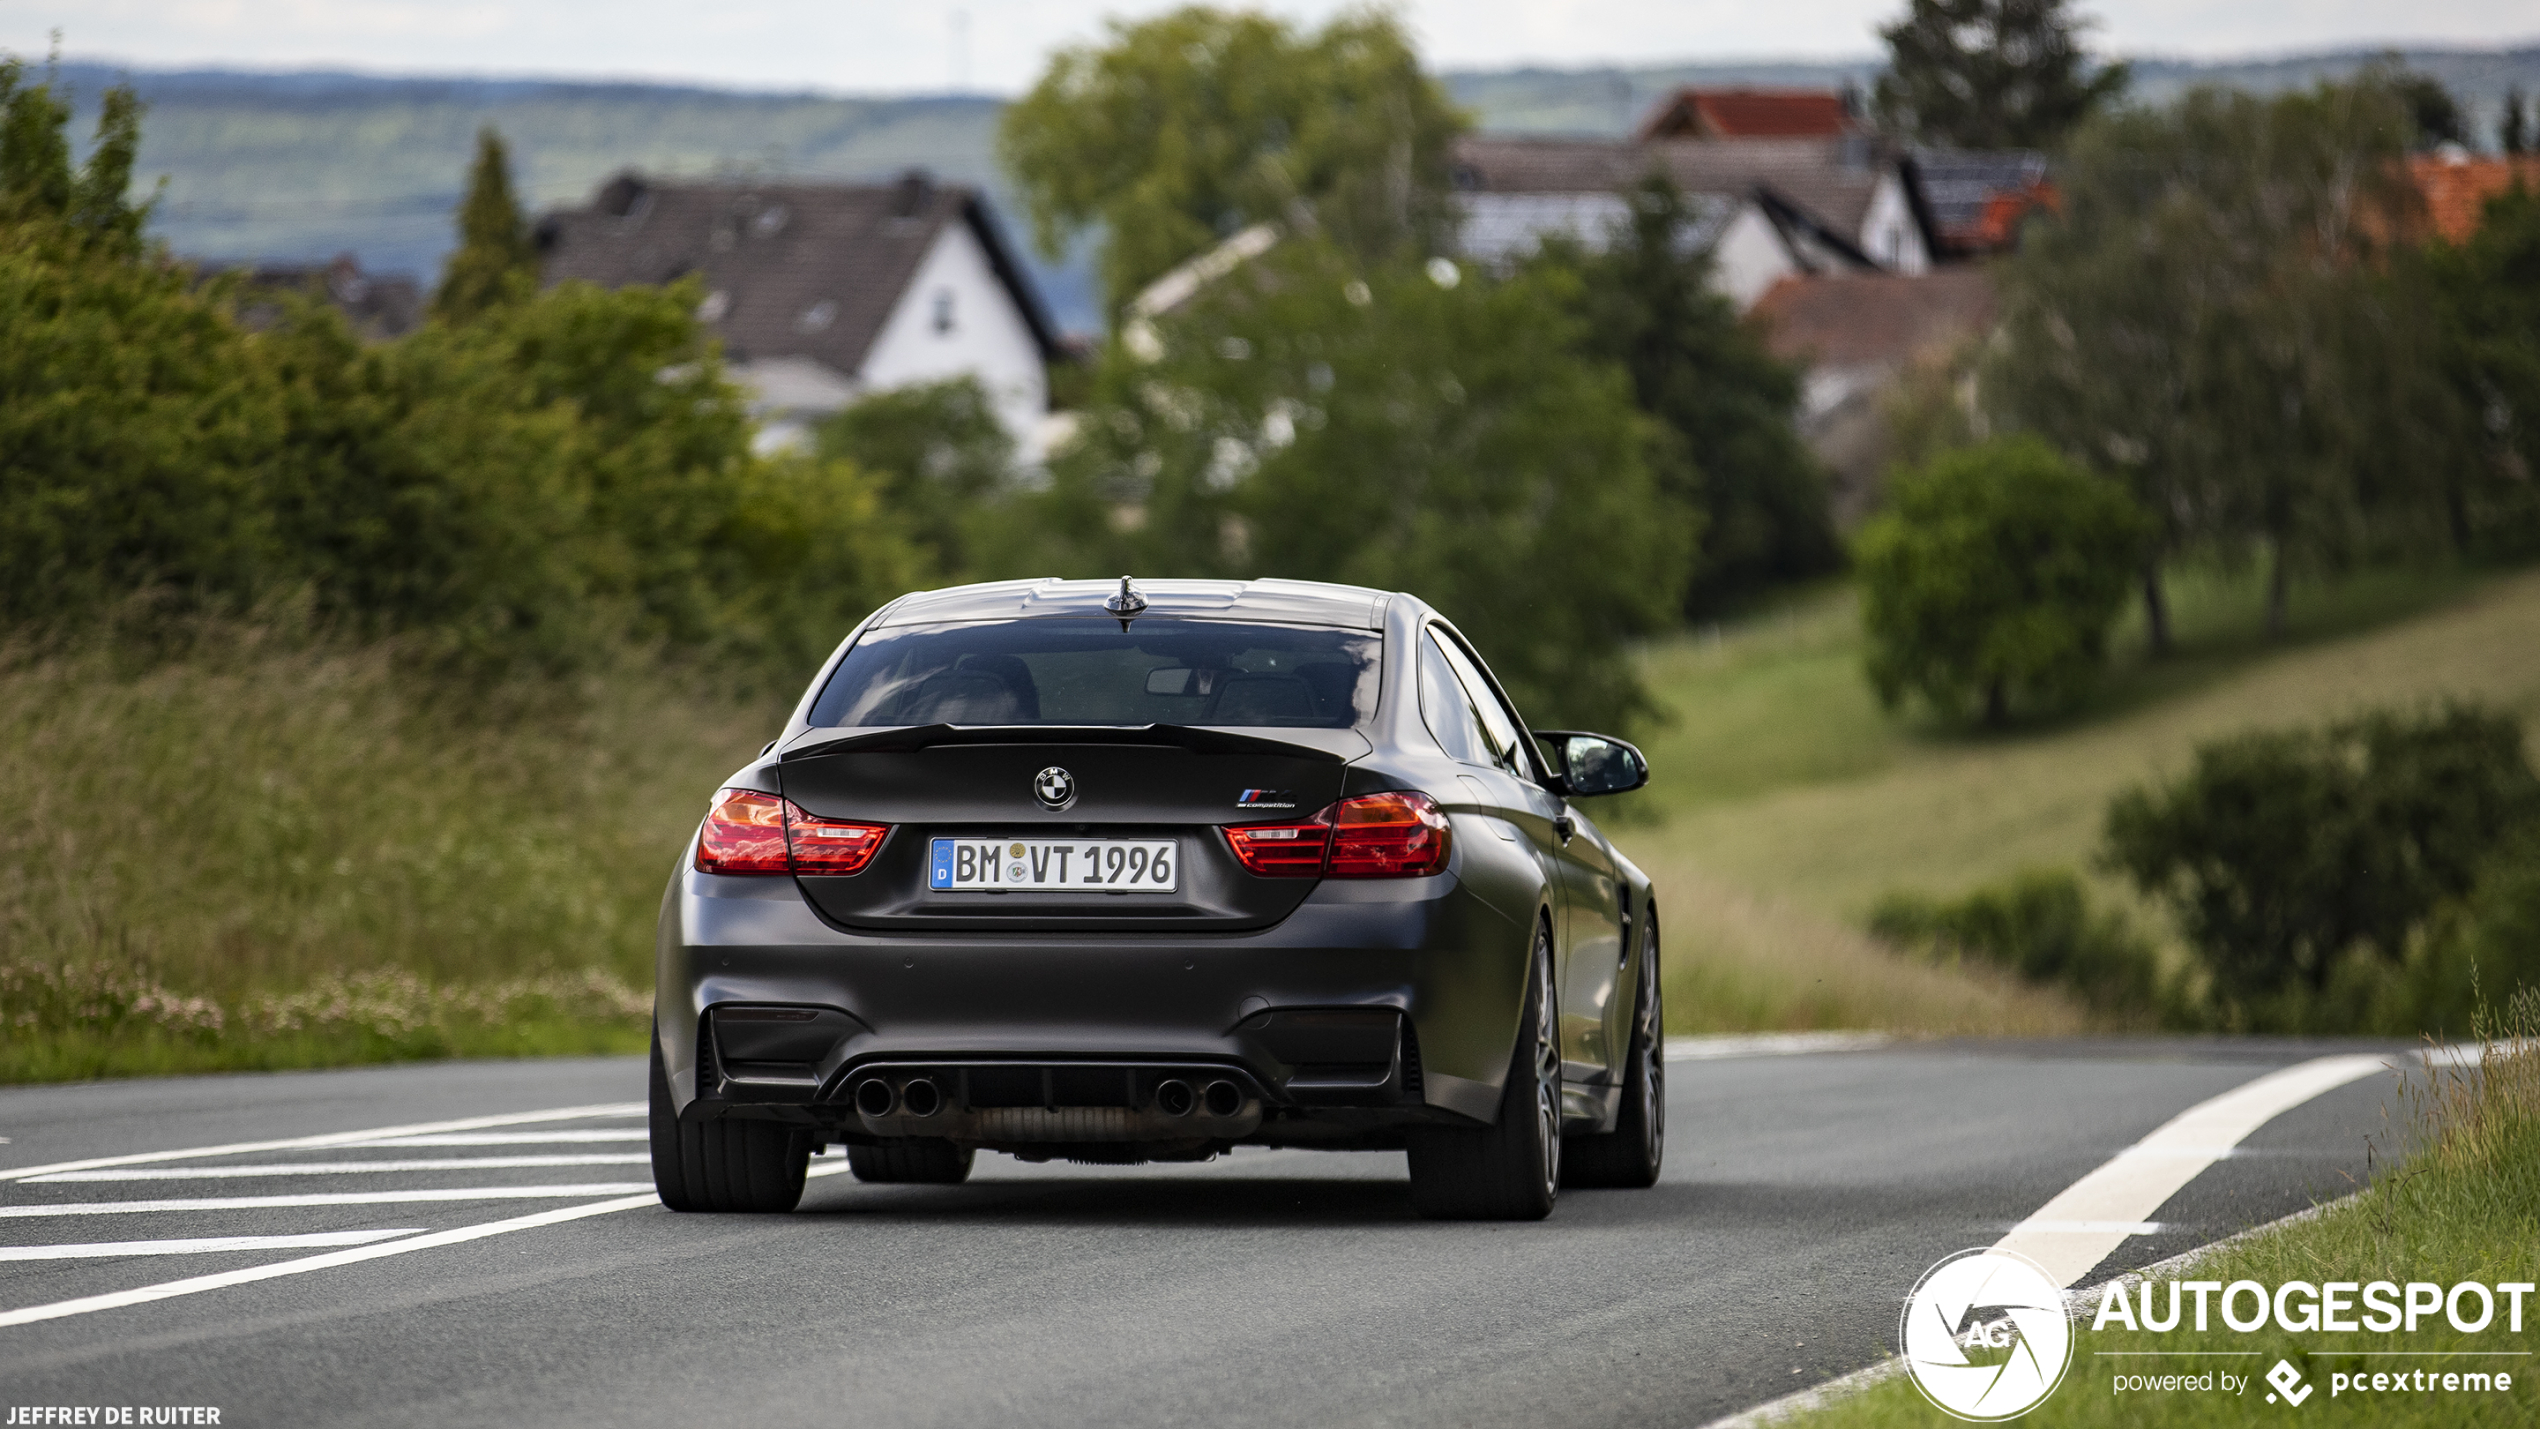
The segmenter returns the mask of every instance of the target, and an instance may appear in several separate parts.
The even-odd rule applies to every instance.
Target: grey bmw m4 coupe
[[[865,1182],[959,1183],[980,1151],[1099,1164],[1200,1161],[1238,1146],[1406,1151],[1413,1207],[1429,1217],[1540,1219],[1563,1186],[1647,1187],[1659,1177],[1664,1125],[1659,919],[1650,883],[1577,807],[1648,781],[1640,751],[1613,737],[1526,727],[1474,646],[1414,596],[1303,581],[1131,580],[990,583],[903,596],[862,622],[814,677],[780,736],[717,791],[667,890],[659,927],[649,1146],[660,1198],[678,1211],[785,1211],[798,1203],[812,1151],[837,1144]]]

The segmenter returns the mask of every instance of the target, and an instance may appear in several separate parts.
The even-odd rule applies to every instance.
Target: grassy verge
[[[2512,1331],[2499,1296],[2494,1323],[2479,1333],[2462,1333],[2437,1312],[2409,1331],[2233,1332],[2218,1321],[2200,1334],[2189,1317],[2169,1333],[2090,1328],[2094,1314],[2076,1322],[2074,1356],[2064,1382],[2022,1422],[2046,1426],[2246,1424],[2295,1411],[2307,1422],[2419,1425],[2528,1424],[2540,1417],[2540,1316],[2540,1297],[2525,1297],[2522,1332]],[[2422,1142],[2394,1173],[2314,1218],[2238,1242],[2174,1277],[2223,1283],[2249,1280],[2271,1289],[2294,1281],[2453,1285],[2540,1281],[2540,1051],[2527,1041],[2510,1053],[2490,1045],[2482,1072],[2448,1075],[2417,1102]],[[1800,1421],[1811,1429],[1866,1429],[1955,1423],[1898,1378]],[[2219,1366],[2250,1384],[2240,1395],[2211,1390],[2118,1393],[2118,1375],[2201,1373]],[[2370,1374],[2500,1372],[2513,1377],[2508,1391],[2369,1388]],[[2266,1373],[2281,1359],[2301,1370],[2312,1391],[2298,1410],[2267,1402]],[[2513,1031],[2526,1038],[2540,1032],[2540,993],[2519,997]],[[2475,1297],[2464,1302],[2464,1319],[2477,1321]],[[2166,1313],[2166,1284],[2154,1303]]]
[[[472,689],[413,675],[392,648],[329,650],[229,633],[180,658],[135,668],[95,650],[0,661],[0,802],[13,811],[0,840],[0,1081],[317,1065],[423,1057],[640,1050],[661,884],[714,781],[747,759],[778,721],[756,703],[687,690],[657,673],[627,672],[572,683]]]
[[[2107,799],[2120,788],[2183,768],[2197,742],[2245,726],[2312,723],[2345,712],[2459,694],[2540,717],[2540,662],[2509,653],[2540,650],[2540,575],[2382,574],[2308,592],[2290,638],[2277,645],[2256,638],[2254,601],[2236,578],[2205,572],[2177,583],[2181,654],[2155,663],[2125,634],[2115,671],[2092,705],[2061,721],[1998,735],[1978,735],[1880,711],[1861,676],[1858,622],[1849,590],[1823,589],[1729,630],[1698,632],[1652,649],[1648,674],[1679,719],[1647,743],[1655,780],[1617,831],[1629,854],[1682,892],[1671,895],[1671,1025],[1725,1017],[1762,1027],[1823,1025],[1826,1016],[1862,1017],[1855,1025],[2024,1031],[2093,1021],[2086,1009],[2028,1000],[2029,1021],[2003,1003],[2004,988],[1950,972],[1919,980],[1924,996],[1894,1003],[1849,969],[1880,950],[1843,935],[1891,888],[1949,897],[2041,865],[2089,869]],[[2124,888],[2101,878],[2096,892],[2149,914]],[[1692,999],[1713,991],[1725,999],[1715,1012]],[[1848,982],[1863,995],[1829,997]]]

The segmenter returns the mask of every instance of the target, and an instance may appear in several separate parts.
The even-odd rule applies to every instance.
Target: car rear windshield
[[[951,725],[1187,725],[1347,728],[1374,710],[1382,637],[1369,631],[1197,620],[1137,618],[1125,632],[1114,619],[1035,618],[877,629],[863,636],[836,669],[815,702],[809,721],[817,727]]]

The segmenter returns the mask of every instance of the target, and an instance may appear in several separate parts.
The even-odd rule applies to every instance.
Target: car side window
[[[1468,697],[1469,706],[1478,721],[1484,745],[1483,757],[1473,762],[1491,764],[1524,781],[1534,778],[1521,747],[1523,733],[1463,648],[1433,629],[1431,642],[1440,649]]]
[[[1462,685],[1433,633],[1420,639],[1419,674],[1421,708],[1428,727],[1448,756],[1478,766],[1494,763],[1486,747],[1480,724]]]

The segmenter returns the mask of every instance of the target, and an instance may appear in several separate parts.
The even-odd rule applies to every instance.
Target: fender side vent
[[[1416,1029],[1407,1015],[1402,1021],[1400,1057],[1403,1095],[1408,1100],[1417,1101],[1423,1099],[1422,1071]]]

